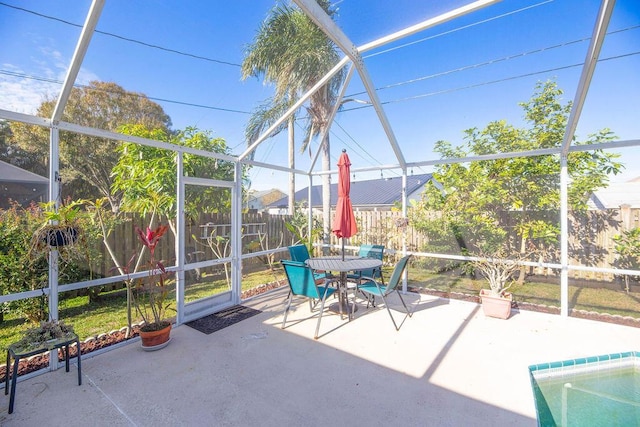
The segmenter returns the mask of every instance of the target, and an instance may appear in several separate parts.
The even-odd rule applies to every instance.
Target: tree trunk
[[[331,184],[331,178],[330,174],[322,175],[322,188],[323,202],[322,206],[323,216],[323,242],[326,246],[330,243],[331,229],[331,192],[330,188]],[[330,148],[328,132],[325,132],[322,144],[322,171],[330,171]],[[329,251],[329,247],[323,247],[323,254],[327,255]]]
[[[517,283],[518,285],[522,285],[524,282],[527,270],[528,267],[525,265],[521,265],[523,266],[520,266],[518,278]],[[520,256],[521,259],[524,259],[524,255],[526,250],[526,237],[522,237],[521,239]]]
[[[289,166],[290,170],[295,168],[295,158],[294,135],[294,119],[292,115],[288,122],[288,146]],[[295,199],[295,173],[290,171],[289,176],[289,192],[288,215],[294,215]]]

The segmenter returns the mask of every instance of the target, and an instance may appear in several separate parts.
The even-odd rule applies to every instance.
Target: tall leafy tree
[[[10,153],[11,149],[9,145],[9,139],[11,135],[11,130],[9,124],[6,120],[0,120],[0,159],[6,162],[9,158]]]
[[[560,160],[558,155],[544,155],[438,165],[434,173],[435,182],[430,180],[421,201],[413,206],[411,214],[414,225],[429,236],[433,249],[438,250],[454,241],[463,252],[494,256],[525,255],[555,244],[559,235],[560,179]],[[537,84],[533,97],[527,102],[521,104],[528,127],[518,128],[502,120],[489,123],[484,129],[471,128],[465,131],[465,145],[455,148],[449,142],[439,141],[434,149],[445,159],[508,152],[515,152],[557,147],[561,145],[572,103],[560,104],[562,92],[553,81]],[[618,155],[597,150],[569,153],[568,164],[570,178],[569,201],[573,211],[585,211],[590,193],[607,186],[610,175],[618,173],[623,166],[616,160]],[[609,129],[603,129],[582,142],[577,141],[573,144],[595,144],[611,140],[615,137]]]
[[[118,160],[113,170],[113,191],[122,193],[122,211],[135,212],[145,215],[151,214],[155,217],[161,215],[170,220],[171,229],[175,232],[176,201],[177,169],[175,152],[133,143],[123,143],[117,148]],[[194,127],[189,127],[182,131],[170,134],[158,129],[150,130],[141,125],[129,125],[121,128],[122,133],[174,144],[222,154],[231,154],[224,139],[212,137],[209,132],[201,131]],[[234,179],[234,165],[230,162],[184,153],[183,158],[184,173],[189,176],[230,181]],[[201,211],[208,212],[225,212],[229,210],[231,201],[224,191],[216,188],[203,187],[193,191],[185,208],[188,214],[194,214]]]
[[[277,113],[286,109],[295,99],[308,90],[333,68],[340,58],[335,46],[321,30],[297,7],[279,4],[270,11],[268,16],[259,29],[252,43],[247,47],[245,57],[242,64],[242,78],[263,77],[265,83],[273,84],[275,88],[275,96],[256,110],[247,128],[248,143],[253,142],[258,135],[274,123],[279,117]],[[311,139],[321,134],[325,135],[321,141],[322,157],[322,169],[326,171],[330,170],[330,145],[328,130],[328,118],[337,100],[337,93],[344,79],[344,73],[340,72],[311,97],[306,109],[308,119],[305,129],[301,151],[305,150]],[[331,224],[330,211],[330,174],[322,177],[323,195],[323,218],[324,240],[329,238]],[[328,0],[318,0],[319,4],[329,16],[334,17],[335,11]],[[295,194],[289,194],[292,201]],[[284,126],[275,132],[284,130]]]
[[[63,121],[115,132],[121,126],[127,124],[139,124],[149,129],[158,129],[168,133],[172,122],[160,105],[150,100],[143,94],[127,91],[115,83],[93,81],[87,86],[73,88],[62,118]],[[107,197],[114,212],[120,208],[121,192],[111,192],[112,182],[111,171],[118,158],[116,141],[69,132],[60,132],[60,145],[61,175],[64,181],[63,196],[70,196],[74,198],[88,198]],[[30,155],[35,166],[28,168],[37,173],[47,175],[49,144],[49,133],[47,129],[20,123],[11,123],[11,142],[17,145],[26,155],[27,160]],[[51,98],[44,101],[37,110],[37,115],[43,117],[51,117],[56,101]]]

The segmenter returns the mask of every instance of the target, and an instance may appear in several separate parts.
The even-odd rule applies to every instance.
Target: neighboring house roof
[[[0,161],[0,208],[7,208],[9,205],[9,199],[16,201],[23,205],[30,203],[32,201],[43,201],[48,192],[48,179],[41,176],[5,162]]]
[[[48,184],[48,179],[46,178],[0,160],[0,182],[12,182],[32,184]]]
[[[597,191],[592,194],[588,202],[589,209],[616,209],[623,205],[629,205],[630,208],[640,208],[640,182],[637,178],[626,182],[610,183],[608,187]]]
[[[402,181],[402,177],[394,177],[392,178],[386,178],[362,181],[352,181],[350,188],[350,199],[354,207],[369,207],[392,206],[396,203],[401,201]],[[426,183],[433,179],[432,174],[415,175],[407,176],[407,192],[408,198],[416,192],[421,193]],[[321,208],[322,202],[322,185],[318,184],[311,187],[311,205],[315,208]],[[308,187],[295,192],[295,203],[307,201],[308,191]],[[335,206],[338,195],[337,182],[331,184],[331,205]],[[287,196],[269,205],[270,208],[288,207],[288,196]]]
[[[286,194],[280,190],[276,189],[268,189],[270,190],[255,191],[251,191],[248,196],[247,200],[247,204],[249,208],[254,209],[261,209],[265,206],[271,204],[273,201],[281,199]]]

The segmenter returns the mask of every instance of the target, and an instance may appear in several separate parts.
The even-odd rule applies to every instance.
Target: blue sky
[[[554,78],[565,92],[564,100],[573,100],[583,62],[600,2],[592,0],[514,0],[497,4],[363,55],[372,80],[380,90],[379,95],[407,161],[435,159],[432,148],[439,139],[461,144],[464,129],[485,126],[489,121],[503,119],[521,126],[522,110],[517,103],[529,100],[536,82]],[[245,50],[274,2],[265,0],[211,1],[107,1],[97,30],[207,59],[203,59],[155,48],[101,33],[94,35],[77,83],[99,80],[116,82],[127,90],[141,92],[157,100],[170,115],[175,129],[193,125],[224,138],[236,154],[244,151],[243,130],[251,111],[273,91],[256,79],[241,82],[239,67]],[[90,1],[0,0],[0,108],[21,112],[33,112],[44,96],[57,94],[81,29],[68,23],[83,24]],[[622,139],[640,138],[640,5],[637,0],[618,0],[601,56],[605,60],[598,65],[577,131],[579,140],[603,127],[609,127]],[[462,5],[469,1],[399,1],[338,0],[338,23],[356,45],[361,45]],[[338,115],[331,137],[333,163],[343,148],[348,149],[354,168],[397,163],[392,150],[371,108],[351,109],[360,105],[351,103]],[[256,152],[256,161],[286,165],[286,142],[283,134],[264,143]],[[254,169],[251,177],[254,189],[286,188],[286,174]],[[638,148],[621,150],[628,170],[619,180],[640,175]],[[353,97],[367,99],[357,75],[346,92]],[[299,154],[296,165],[301,169],[309,168],[309,154]],[[379,178],[381,172],[361,173],[355,179]],[[395,176],[399,173],[385,170],[383,176]],[[208,108],[183,105],[176,102],[201,105]]]

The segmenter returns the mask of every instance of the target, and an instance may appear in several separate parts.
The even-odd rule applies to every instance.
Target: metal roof
[[[0,182],[28,183],[31,184],[48,184],[48,179],[46,178],[18,167],[2,161],[0,161]]]
[[[402,177],[390,177],[380,179],[360,181],[352,181],[350,189],[350,198],[354,207],[363,206],[391,206],[395,203],[400,203],[402,194]],[[429,181],[433,179],[432,173],[407,176],[407,196],[409,197],[417,191],[421,191],[422,187]],[[312,207],[320,208],[322,205],[322,184],[311,186],[311,195]],[[307,201],[308,197],[308,187],[295,192],[295,203]],[[331,205],[336,205],[338,193],[337,183],[331,183]],[[284,207],[288,206],[288,196],[268,205],[268,207]]]
[[[48,192],[48,186],[49,180],[46,178],[0,160],[0,208],[5,209],[11,205],[9,200],[13,200],[24,206],[28,204],[32,201],[39,202],[44,201]]]

